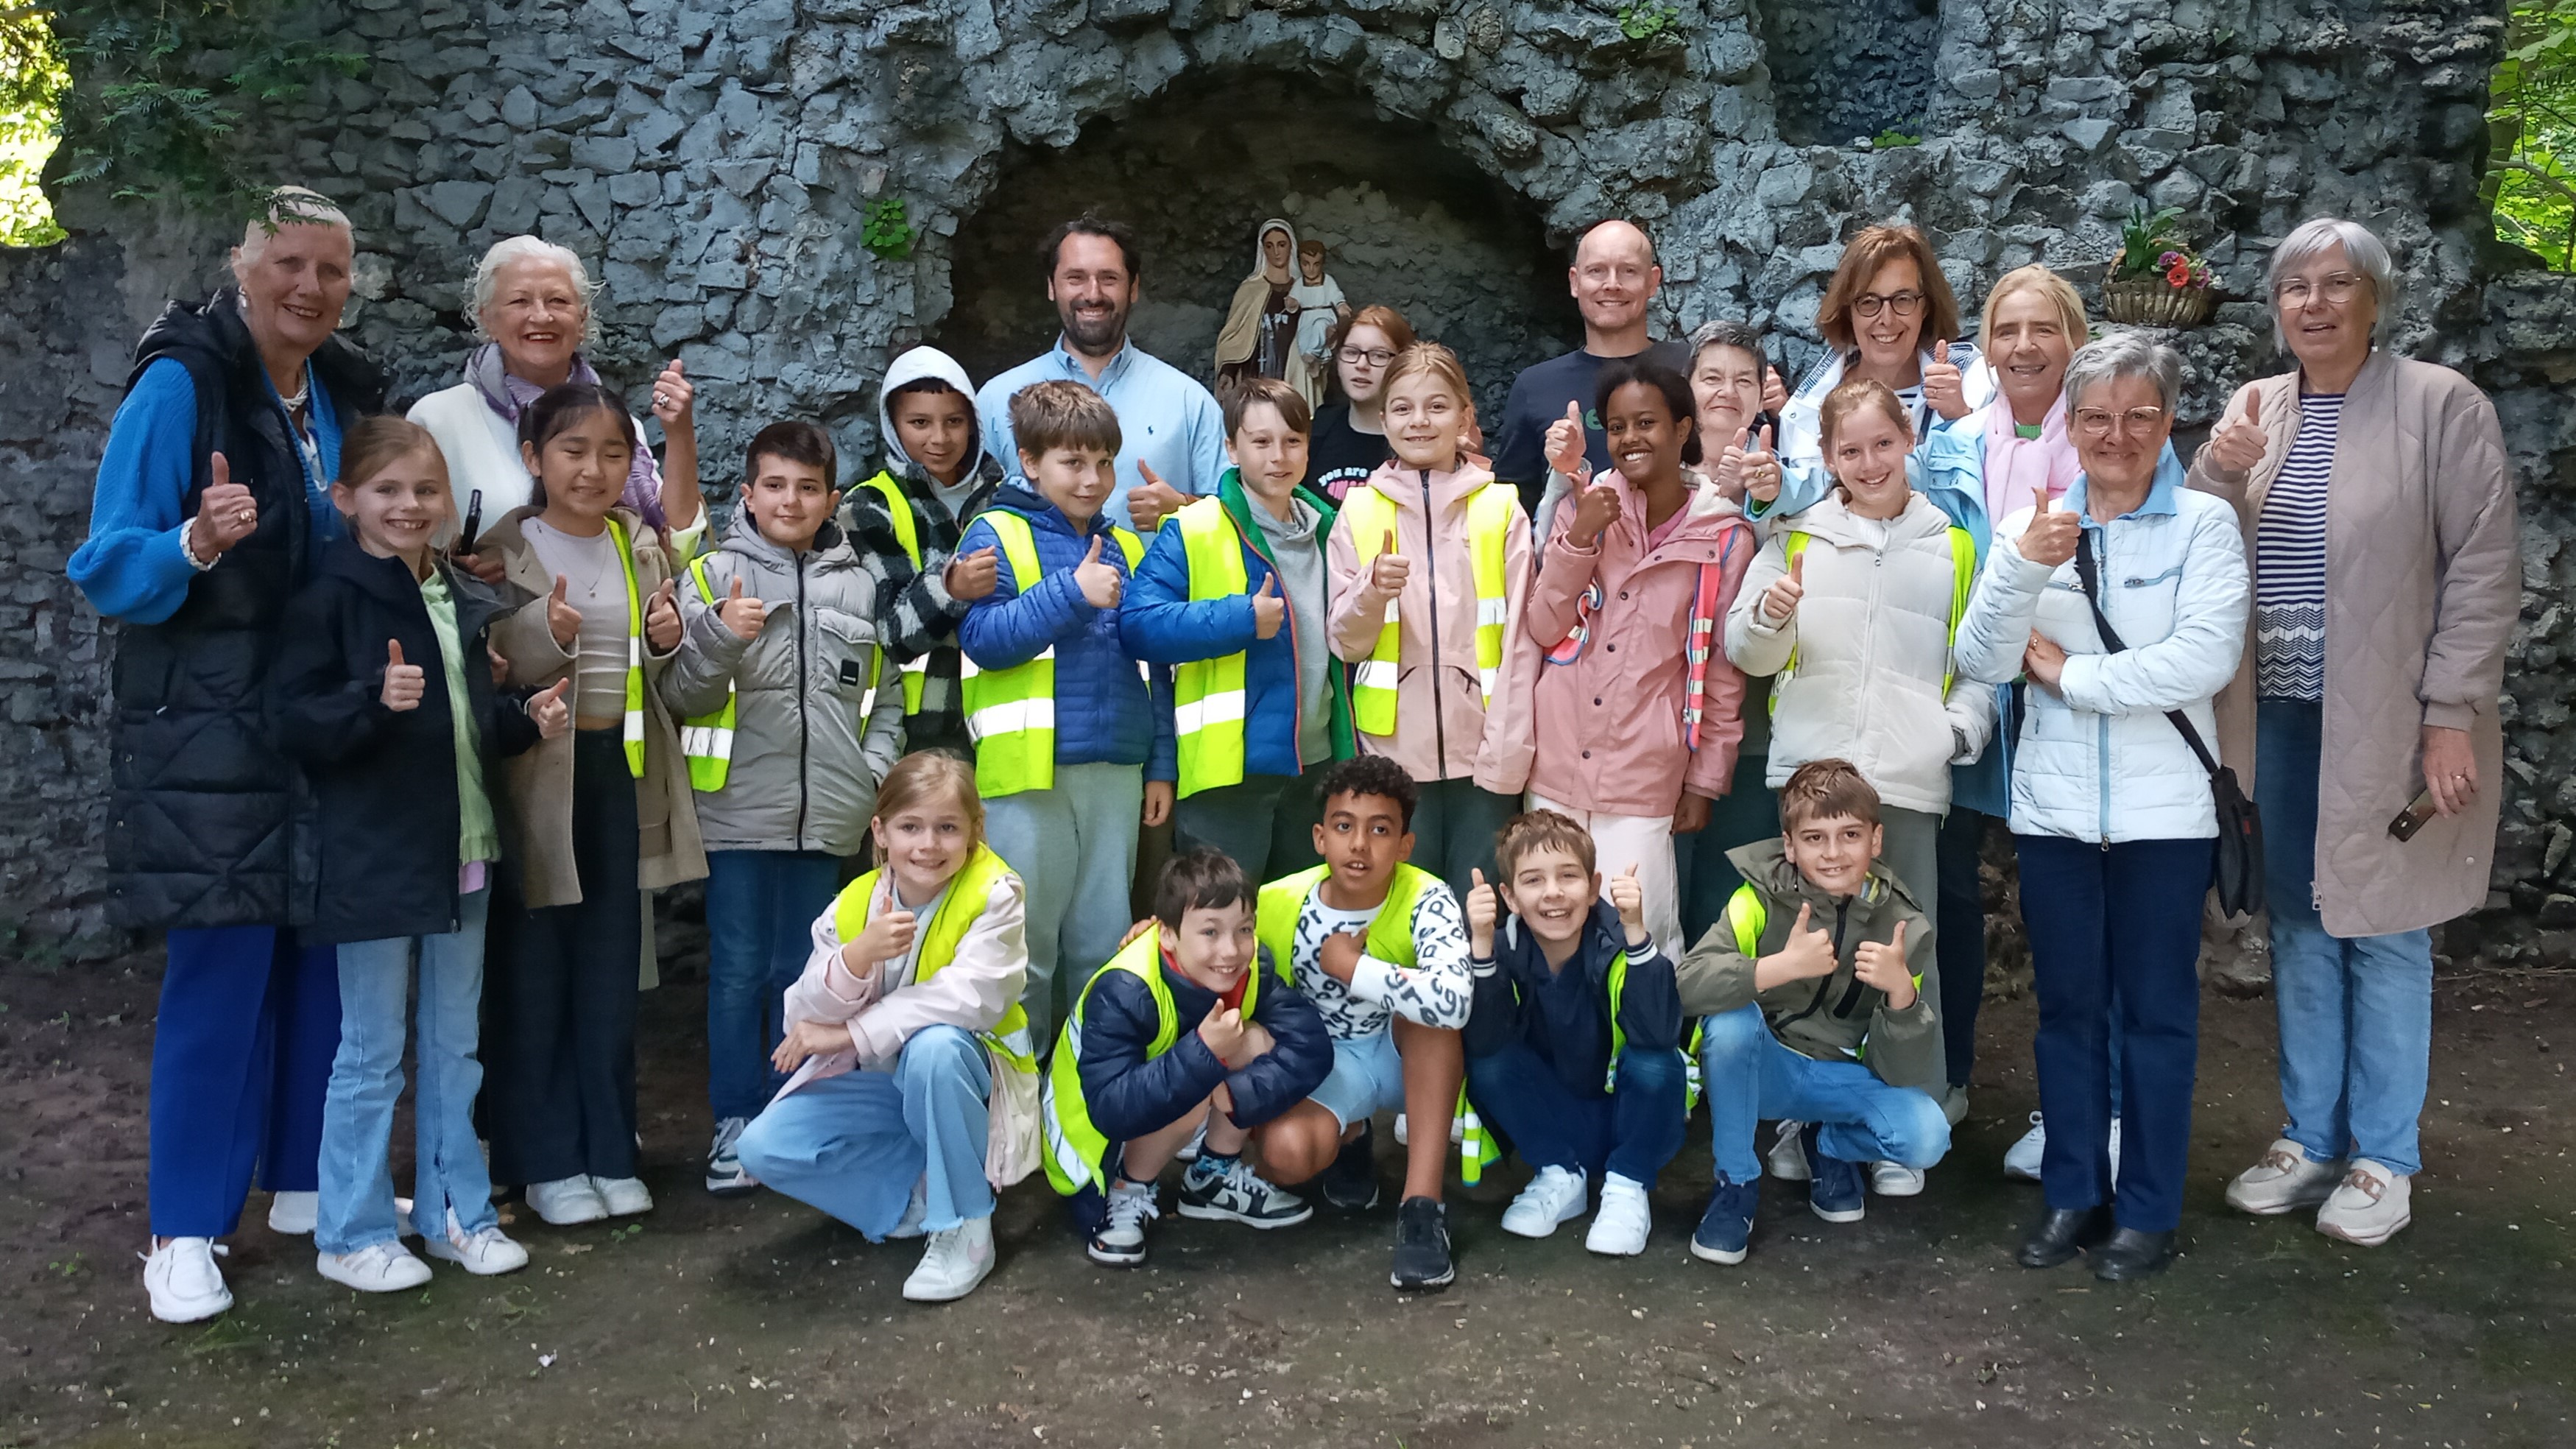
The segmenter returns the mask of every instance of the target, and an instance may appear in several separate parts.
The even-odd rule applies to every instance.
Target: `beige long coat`
[[[2477,909],[2488,893],[2504,778],[2498,712],[2506,645],[2521,608],[2515,496],[2496,412],[2476,386],[2450,369],[2376,351],[2353,381],[2342,410],[2328,494],[2326,639],[2315,892],[2325,929],[2341,937],[2422,929]],[[2252,569],[2256,520],[2298,428],[2298,372],[2248,382],[2230,401],[2223,421],[2239,420],[2257,394],[2268,445],[2262,462],[2246,474],[2228,475],[2203,448],[2188,471],[2191,486],[2226,497],[2237,509]],[[2427,725],[2464,729],[2472,741],[2480,789],[2468,811],[2428,823],[2409,843],[2390,837],[2387,824],[2423,789],[2420,730]],[[2255,660],[2251,615],[2240,673],[2218,700],[2222,754],[2251,792],[2255,754]]]

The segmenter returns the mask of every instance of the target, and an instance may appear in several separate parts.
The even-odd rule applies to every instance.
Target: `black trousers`
[[[526,905],[514,872],[498,872],[488,940],[485,994],[483,1114],[495,1183],[529,1184],[586,1174],[606,1178],[634,1177],[637,1166],[635,1040],[641,954],[636,790],[617,730],[583,730],[574,735],[573,843],[582,900],[575,904],[532,909]]]
[[[1935,943],[1940,981],[1939,1012],[1943,1028],[1948,1083],[1961,1088],[1969,1085],[1975,1051],[1975,1027],[1982,999],[1986,960],[1985,919],[1979,868],[1987,815],[1953,804],[1937,837],[1939,931]]]

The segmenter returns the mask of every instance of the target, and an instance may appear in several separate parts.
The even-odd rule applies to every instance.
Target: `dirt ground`
[[[917,1245],[877,1246],[783,1198],[715,1202],[696,1180],[706,1130],[697,987],[676,983],[646,997],[646,1172],[661,1206],[632,1225],[553,1230],[517,1213],[532,1269],[484,1281],[444,1265],[423,1292],[364,1299],[317,1277],[308,1242],[270,1234],[256,1194],[228,1264],[239,1306],[213,1324],[171,1328],[148,1318],[134,1254],[144,1243],[145,1092],[157,965],[0,968],[0,1446],[65,1445],[1146,1445],[1856,1445],[2571,1445],[2570,1284],[2576,980],[2483,974],[2444,977],[2415,1227],[2381,1251],[2347,1249],[2292,1219],[2252,1222],[2224,1210],[2220,1190],[2276,1128],[2270,1002],[2208,998],[2184,1259],[2159,1282],[2114,1289],[2073,1267],[2028,1273],[2008,1256],[2038,1191],[2000,1179],[1997,1163],[2033,1105],[2027,1000],[1990,1003],[1971,1117],[1922,1198],[1872,1201],[1864,1223],[1831,1228],[1807,1214],[1798,1187],[1769,1184],[1750,1261],[1722,1270],[1685,1254],[1709,1176],[1704,1125],[1656,1190],[1653,1244],[1633,1261],[1588,1257],[1577,1224],[1542,1243],[1507,1238],[1496,1220],[1522,1172],[1451,1197],[1460,1279],[1447,1293],[1407,1301],[1386,1287],[1390,1210],[1266,1234],[1166,1217],[1144,1271],[1096,1270],[1066,1233],[1041,1179],[1004,1195],[999,1271],[964,1303],[920,1309],[897,1297]]]

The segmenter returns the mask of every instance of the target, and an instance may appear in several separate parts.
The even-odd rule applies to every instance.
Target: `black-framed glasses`
[[[1909,318],[1918,314],[1925,300],[1923,292],[1909,289],[1890,294],[1866,293],[1854,299],[1853,308],[1862,318],[1875,318],[1885,309],[1892,309],[1898,318]]]
[[[1362,349],[1355,346],[1346,345],[1338,350],[1337,357],[1342,362],[1356,365],[1364,363],[1371,366],[1384,367],[1392,363],[1396,355],[1394,351],[1386,349]]]
[[[2151,435],[2167,418],[2167,409],[2147,405],[2118,412],[2097,408],[2085,408],[2074,410],[2073,417],[2076,427],[2083,436],[2097,439],[2109,436],[2117,423],[2124,431]]]

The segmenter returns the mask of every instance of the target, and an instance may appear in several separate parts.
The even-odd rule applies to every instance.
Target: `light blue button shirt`
[[[1009,398],[1020,389],[1041,381],[1071,380],[1092,388],[1108,400],[1119,419],[1122,441],[1116,460],[1116,488],[1104,512],[1118,526],[1127,526],[1126,494],[1142,479],[1138,464],[1149,465],[1164,482],[1186,494],[1211,493],[1226,466],[1221,409],[1212,394],[1194,378],[1126,342],[1096,380],[1058,338],[1057,344],[1039,356],[988,381],[975,397],[987,452],[1013,474],[1022,472],[1008,413]]]

